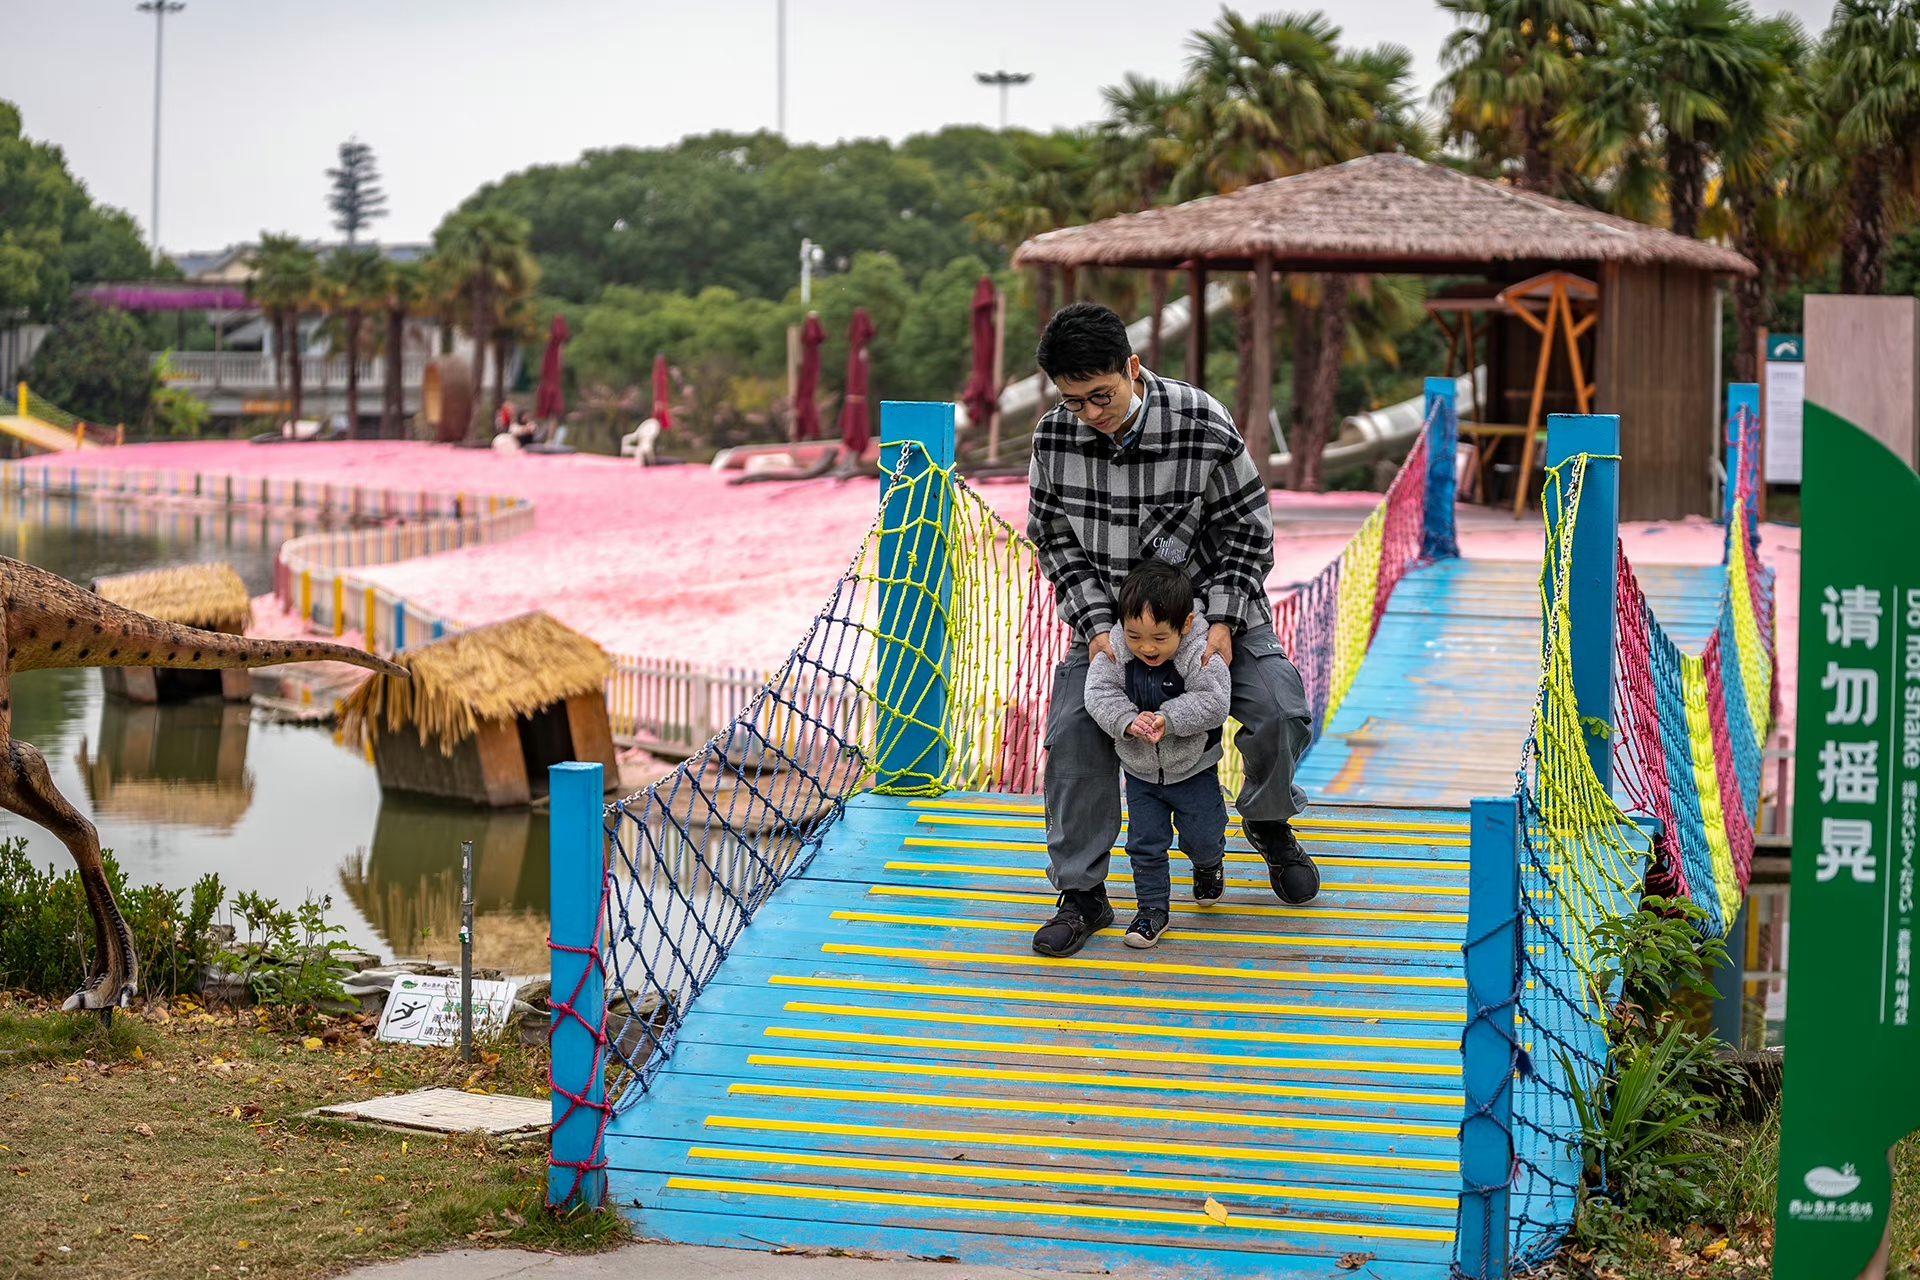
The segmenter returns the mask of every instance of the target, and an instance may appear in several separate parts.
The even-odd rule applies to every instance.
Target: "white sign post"
[[[404,975],[395,979],[376,1034],[378,1039],[418,1044],[451,1045],[459,1043],[461,1026],[460,978]],[[516,983],[475,980],[472,984],[473,1000],[473,1025],[475,1038],[504,1029],[517,987]]]
[[[1764,430],[1764,483],[1798,485],[1802,481],[1803,425],[1805,382],[1804,343],[1799,334],[1768,334],[1765,369]]]

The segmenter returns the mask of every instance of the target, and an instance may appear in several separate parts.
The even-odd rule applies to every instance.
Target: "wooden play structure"
[[[619,777],[604,689],[614,663],[599,646],[546,614],[536,612],[467,631],[396,654],[393,660],[412,674],[405,680],[382,676],[371,678],[342,704],[342,737],[370,752],[383,789],[419,793],[499,808],[524,805],[545,792],[548,766],[565,761],[601,762],[613,786]]]
[[[92,590],[106,600],[165,621],[233,634],[243,634],[251,621],[251,601],[243,580],[230,564],[218,562],[104,577],[93,581]],[[252,690],[251,673],[244,669],[201,670],[140,667],[102,667],[100,672],[106,693],[140,704],[218,695],[235,702],[248,702]]]

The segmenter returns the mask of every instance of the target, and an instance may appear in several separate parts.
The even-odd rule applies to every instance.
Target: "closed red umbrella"
[[[865,452],[871,440],[870,414],[868,405],[870,361],[868,345],[877,332],[865,308],[856,308],[850,328],[846,391],[841,413],[840,427],[844,448],[856,458]]]
[[[543,357],[535,407],[535,417],[542,420],[557,421],[565,415],[564,391],[562,384],[562,347],[570,339],[571,335],[563,314],[555,314]]]
[[[656,420],[663,431],[671,429],[670,391],[667,360],[663,353],[656,356],[652,377],[653,399],[652,417]]]
[[[972,363],[970,380],[961,396],[972,428],[984,428],[997,404],[999,390],[994,384],[997,293],[991,278],[983,276],[978,282],[971,306]]]
[[[821,424],[817,400],[821,369],[821,349],[827,335],[817,313],[809,313],[801,333],[802,354],[795,387],[794,420],[794,437],[797,441],[818,439],[821,434]]]

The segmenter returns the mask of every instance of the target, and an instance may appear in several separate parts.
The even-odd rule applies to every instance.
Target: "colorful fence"
[[[1029,541],[999,518],[954,469],[952,405],[887,405],[882,430],[890,476],[876,522],[803,640],[738,717],[668,777],[606,810],[605,827],[613,852],[601,887],[604,905],[595,930],[564,939],[556,926],[556,1021],[583,1056],[555,1053],[554,1204],[569,1203],[597,1180],[606,1118],[639,1098],[670,1057],[685,1013],[773,891],[807,864],[855,791],[926,796],[959,789],[1033,794],[1042,784],[1044,734],[1053,672],[1071,640]],[[1276,627],[1307,680],[1318,729],[1364,651],[1391,588],[1428,546],[1451,550],[1454,417],[1449,380],[1429,410],[1429,434],[1338,562],[1279,605]],[[621,995],[605,1023],[594,1022],[602,984]]]
[[[1549,433],[1548,545],[1542,573],[1543,643],[1539,699],[1513,799],[1475,802],[1467,951],[1468,1027],[1463,1040],[1467,1110],[1462,1132],[1462,1194],[1457,1266],[1467,1276],[1494,1277],[1535,1266],[1558,1249],[1578,1210],[1585,1164],[1579,1096],[1596,1097],[1610,1065],[1604,1013],[1611,998],[1593,940],[1596,926],[1636,910],[1644,892],[1687,895],[1706,910],[1712,935],[1729,931],[1747,887],[1759,801],[1761,749],[1775,707],[1771,575],[1759,562],[1755,512],[1759,481],[1757,417],[1736,405],[1729,446],[1735,483],[1727,528],[1726,583],[1717,625],[1700,656],[1683,654],[1652,615],[1617,539],[1618,418],[1556,415]]]

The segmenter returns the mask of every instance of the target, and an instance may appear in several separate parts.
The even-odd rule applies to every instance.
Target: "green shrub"
[[[324,1002],[345,999],[342,981],[353,973],[352,967],[339,958],[341,952],[351,950],[342,926],[326,922],[325,911],[330,905],[330,897],[309,898],[294,910],[283,909],[277,901],[249,891],[235,895],[233,910],[247,926],[247,938],[217,956],[217,963],[245,984],[261,1006],[286,1009],[315,1008]]]
[[[28,856],[25,839],[0,841],[0,986],[51,998],[72,994],[84,978],[94,945],[93,927],[77,872],[37,867]],[[139,986],[143,994],[168,995],[199,990],[202,972],[212,954],[211,925],[225,895],[217,876],[207,874],[188,892],[151,885],[131,886],[111,853],[103,853],[106,875],[132,935],[141,963]]]

